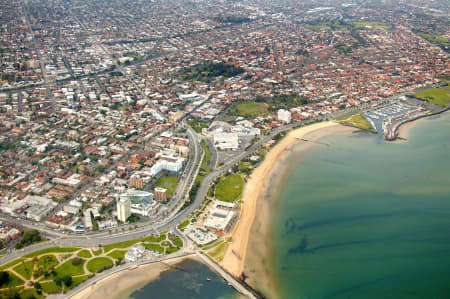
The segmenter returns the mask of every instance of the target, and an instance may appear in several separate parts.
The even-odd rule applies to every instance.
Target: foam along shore
[[[350,133],[356,130],[333,122],[322,122],[297,129],[291,132],[274,147],[266,156],[264,160],[254,171],[245,186],[242,198],[244,202],[242,208],[238,221],[230,233],[233,241],[228,248],[221,265],[231,273],[240,278],[244,272],[244,268],[248,268],[246,259],[248,255],[252,256],[251,260],[259,265],[252,265],[261,268],[254,271],[245,272],[246,276],[249,280],[250,284],[255,281],[258,281],[258,285],[251,285],[271,297],[274,297],[274,288],[273,283],[270,278],[271,271],[270,267],[266,261],[268,248],[260,249],[267,246],[270,240],[263,240],[269,238],[268,234],[270,218],[270,209],[269,204],[261,201],[266,196],[267,188],[270,184],[278,169],[286,159],[295,144],[296,152],[305,151],[316,145],[315,141],[324,136],[329,135]],[[254,237],[254,222],[258,222],[258,228],[257,241]],[[255,251],[259,251],[262,256],[256,259],[254,257]],[[249,249],[249,238],[252,237],[252,245]],[[256,279],[251,276],[260,276]]]
[[[153,280],[158,279],[161,273],[170,269],[170,265],[177,264],[187,258],[200,261],[197,256],[193,255],[186,256],[165,260],[164,263],[158,262],[142,265],[132,270],[126,269],[108,276],[94,284],[92,284],[70,298],[73,299],[85,299],[126,298],[136,289],[144,285]]]

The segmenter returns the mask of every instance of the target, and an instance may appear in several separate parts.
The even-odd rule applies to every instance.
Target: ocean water
[[[223,279],[205,265],[199,262],[189,259],[187,259],[176,265],[176,268],[162,273],[159,279],[152,281],[135,291],[128,297],[134,299],[146,299],[150,298],[155,299],[181,299],[196,298],[227,299],[236,298],[237,294],[233,287],[229,286]]]
[[[321,139],[328,145],[317,146],[306,154],[291,172],[282,189],[273,217],[273,276],[279,286],[281,298],[450,298],[450,112],[437,117],[423,120],[411,129],[407,142],[387,143],[370,134],[357,134],[346,136],[331,136]]]

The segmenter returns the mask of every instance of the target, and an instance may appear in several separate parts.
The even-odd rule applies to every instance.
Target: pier
[[[171,265],[166,263],[167,257],[163,257],[155,259],[139,261],[131,263],[127,263],[117,267],[110,269],[99,274],[65,294],[49,295],[48,298],[55,299],[69,299],[71,298],[80,292],[98,283],[102,280],[114,274],[128,270],[133,270],[142,265],[157,263],[161,263],[165,265],[170,269],[174,269],[183,271],[187,271],[176,265]],[[177,253],[170,256],[169,259],[178,258],[187,258],[190,256],[198,256],[201,261],[217,274],[221,276],[224,280],[238,292],[250,299],[258,299],[265,298],[259,294],[244,282],[230,274],[208,256],[198,250],[196,253],[189,252],[183,253]]]
[[[207,265],[211,268],[224,279],[240,293],[244,295],[249,298],[254,299],[263,298],[258,294],[246,284],[243,283],[237,279],[232,275],[226,271],[219,265],[209,257],[201,252],[197,252],[197,256]]]

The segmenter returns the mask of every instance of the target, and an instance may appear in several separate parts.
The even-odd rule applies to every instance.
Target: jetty
[[[236,278],[225,270],[207,255],[202,253],[198,251],[197,255],[201,260],[218,274],[232,286],[240,293],[247,297],[253,299],[264,298],[246,284]]]

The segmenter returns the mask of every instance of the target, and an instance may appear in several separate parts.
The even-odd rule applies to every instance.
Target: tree
[[[83,261],[83,259],[77,257],[73,259],[72,260],[72,265],[76,266],[81,264]]]
[[[2,286],[8,282],[10,278],[9,275],[9,273],[5,271],[1,271],[0,274],[0,286]]]
[[[56,282],[54,283],[58,286],[61,286],[62,284],[62,279],[60,277],[56,277],[54,281]]]
[[[17,289],[8,289],[4,291],[2,291],[2,297],[0,297],[0,298],[17,299],[21,299],[21,296],[19,294]]]
[[[70,287],[72,284],[72,277],[68,275],[66,275],[62,277],[62,279],[65,285],[66,286]]]
[[[42,240],[42,239],[38,230],[30,229],[32,230],[28,230],[24,231],[23,236],[20,242],[16,243],[15,247],[16,249],[20,249],[24,247],[40,241]]]

